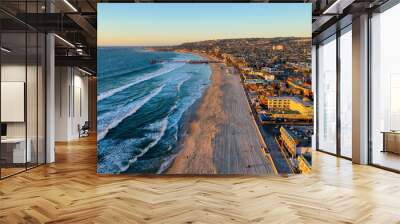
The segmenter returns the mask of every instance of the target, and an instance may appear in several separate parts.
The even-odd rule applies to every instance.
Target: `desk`
[[[2,159],[5,159],[7,163],[11,163],[18,164],[22,163],[31,162],[31,145],[32,143],[30,138],[27,139],[27,146],[25,151],[25,138],[4,138],[6,139],[1,139],[2,150],[1,155],[2,153]]]
[[[383,134],[383,151],[381,152],[390,152],[398,154],[400,154],[400,131],[385,131],[387,132],[382,132]]]

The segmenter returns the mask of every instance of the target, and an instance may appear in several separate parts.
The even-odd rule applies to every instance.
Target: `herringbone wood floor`
[[[307,176],[279,177],[201,177],[191,176],[181,177],[173,176],[166,177],[150,176],[146,177],[124,176],[102,176],[96,174],[96,146],[94,137],[77,142],[57,145],[57,163],[40,167],[10,178],[0,181],[0,223],[153,223],[374,223],[400,223],[400,175],[381,170],[373,167],[353,165],[348,161],[320,153],[315,153],[313,174]]]

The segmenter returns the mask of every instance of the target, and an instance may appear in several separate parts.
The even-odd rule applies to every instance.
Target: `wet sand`
[[[240,79],[239,74],[226,73],[226,66],[221,63],[218,64],[214,63],[209,65],[212,69],[211,82],[200,101],[192,119],[189,119],[187,134],[180,143],[180,150],[174,161],[166,172],[169,174],[252,174],[256,175],[265,174],[274,174],[274,168],[271,161],[263,153],[261,149],[264,143],[260,139],[257,132]]]

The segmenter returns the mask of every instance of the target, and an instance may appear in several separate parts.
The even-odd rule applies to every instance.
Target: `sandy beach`
[[[189,122],[188,127],[187,134],[180,143],[180,150],[171,166],[167,169],[166,173],[171,174],[251,174],[255,175],[275,173],[271,160],[267,159],[261,149],[263,144],[258,135],[243,88],[240,82],[239,74],[234,74],[232,69],[227,70],[227,67],[221,63],[214,63],[210,64],[212,70],[211,82],[200,101],[193,117]],[[213,60],[205,55],[200,56]]]

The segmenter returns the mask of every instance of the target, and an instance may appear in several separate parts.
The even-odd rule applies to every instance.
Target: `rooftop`
[[[310,89],[311,89],[311,86],[309,84],[305,83],[300,80],[296,80],[292,81],[294,80],[290,81],[295,84],[296,85],[297,85],[303,88]]]
[[[299,141],[298,147],[310,147],[311,145],[311,139],[313,132],[313,126],[288,126],[286,125],[282,127],[289,133],[290,137],[291,136],[297,140]]]
[[[272,96],[268,97],[268,99],[277,100],[281,99],[282,100],[293,100],[297,102],[301,103],[308,107],[311,106],[313,106],[313,103],[308,101],[304,101],[297,96]]]

